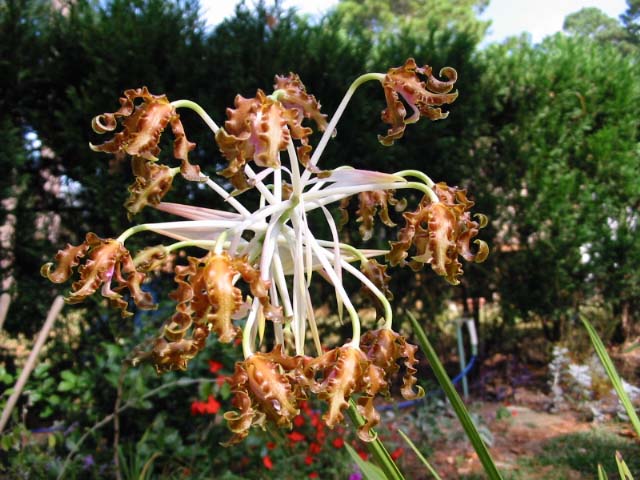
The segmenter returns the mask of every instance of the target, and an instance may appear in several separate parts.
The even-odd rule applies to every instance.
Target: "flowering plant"
[[[77,304],[98,291],[126,316],[131,315],[125,292],[139,309],[154,309],[153,297],[142,288],[146,275],[166,265],[171,252],[196,247],[206,252],[201,257],[189,256],[185,265],[175,265],[175,313],[165,321],[157,336],[140,345],[131,355],[131,363],[150,362],[159,373],[186,369],[189,361],[201,351],[213,331],[221,342],[240,341],[244,359],[236,363],[230,382],[235,409],[223,415],[233,433],[228,444],[243,440],[252,426],[276,425],[290,429],[300,414],[302,402],[314,396],[328,404],[322,421],[331,429],[341,422],[350,397],[357,397],[357,408],[366,420],[357,433],[364,442],[376,438],[370,429],[380,421],[372,400],[379,394],[388,395],[391,378],[404,364],[402,395],[411,400],[424,394],[415,384],[416,348],[393,330],[388,268],[375,259],[384,257],[389,264],[420,269],[426,264],[449,282],[456,285],[463,272],[459,257],[481,263],[489,253],[486,243],[474,239],[487,218],[469,213],[473,204],[463,190],[433,181],[425,174],[414,170],[386,173],[353,169],[348,166],[322,171],[319,160],[356,88],[368,81],[380,81],[387,101],[381,119],[390,127],[378,140],[387,147],[403,136],[406,125],[425,117],[435,121],[448,115],[439,108],[456,100],[454,68],[441,69],[439,81],[428,66],[418,67],[412,58],[402,66],[383,73],[364,74],[354,81],[330,121],[296,74],[276,77],[272,94],[258,90],[254,98],[237,97],[222,128],[197,104],[189,100],[169,101],[165,95],[152,95],[146,87],[125,91],[117,111],[96,116],[91,124],[96,134],[114,134],[108,141],[90,147],[95,151],[130,157],[135,179],[125,206],[131,218],[148,206],[188,220],[133,225],[117,238],[104,239],[89,232],[84,243],[59,250],[54,262],[43,265],[42,275],[59,284],[78,272],[66,301]],[[310,295],[311,284],[320,277],[334,287],[339,317],[346,311],[353,331],[350,341],[324,352]],[[196,145],[188,140],[178,112],[181,107],[195,111],[212,131],[227,165],[219,174],[227,180],[226,185],[217,184],[188,159]],[[351,197],[358,201],[357,220],[363,241],[371,238],[376,216],[388,227],[396,227],[389,214],[389,206],[402,213],[404,223],[388,250],[363,249],[340,241],[339,226],[348,221],[347,208]],[[178,173],[184,180],[202,183],[223,199],[229,211],[162,201]],[[363,333],[357,311],[342,280],[345,273],[355,278],[376,302],[382,327]],[[127,238],[148,230],[175,240],[173,244],[149,246],[133,256],[125,246]],[[159,141],[168,125],[173,132],[173,156],[180,166],[161,164]],[[317,238],[307,215],[314,210],[322,213],[331,233],[331,239]],[[251,211],[240,201],[242,193],[251,188],[260,194],[259,206]],[[407,205],[412,196],[398,197],[404,191],[418,191],[422,197],[412,209]],[[311,124],[324,133],[314,149],[310,144]],[[211,400],[195,407],[206,412],[220,407]],[[337,203],[343,217],[337,222],[328,207]],[[266,331],[273,332],[273,341],[265,340]]]

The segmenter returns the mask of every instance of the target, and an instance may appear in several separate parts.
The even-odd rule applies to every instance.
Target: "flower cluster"
[[[381,119],[391,127],[379,142],[389,146],[402,137],[406,126],[424,117],[435,120],[447,117],[440,107],[453,102],[458,94],[451,91],[457,78],[455,70],[446,67],[439,73],[447,80],[437,80],[429,66],[418,67],[412,58],[402,66],[383,73],[368,73],[355,80],[330,121],[296,74],[276,76],[272,94],[258,90],[253,98],[237,97],[220,128],[200,106],[189,100],[169,101],[165,95],[155,96],[145,88],[125,91],[117,111],[96,116],[92,125],[97,134],[113,133],[112,138],[91,149],[121,156],[129,155],[135,179],[125,206],[131,217],[149,206],[185,220],[134,225],[115,239],[102,239],[90,232],[80,246],[67,245],[41,272],[56,284],[78,275],[66,300],[75,304],[100,289],[102,295],[129,316],[127,293],[139,309],[155,308],[150,295],[141,288],[147,274],[165,268],[173,252],[188,248],[201,248],[203,252],[174,267],[175,290],[171,294],[176,310],[164,323],[157,335],[138,347],[132,354],[132,363],[150,362],[159,373],[186,369],[189,361],[201,351],[212,333],[222,342],[241,342],[244,359],[238,362],[230,381],[234,409],[224,415],[233,434],[229,444],[244,439],[252,427],[272,424],[291,429],[307,400],[317,398],[328,406],[321,420],[331,429],[343,421],[343,413],[352,397],[366,421],[357,434],[366,442],[375,437],[370,429],[380,421],[373,402],[378,395],[388,395],[393,376],[403,370],[402,396],[411,399],[424,393],[416,385],[416,348],[394,331],[387,265],[375,259],[385,259],[392,266],[409,264],[414,270],[426,264],[454,285],[463,273],[459,258],[480,263],[489,253],[485,243],[476,239],[476,252],[470,246],[487,219],[481,216],[472,217],[466,191],[434,182],[422,172],[407,170],[391,174],[343,167],[322,172],[317,164],[355,90],[366,81],[379,81],[388,102]],[[323,351],[310,291],[318,276],[333,285],[340,317],[346,311],[352,326],[352,339],[330,350]],[[196,145],[187,140],[177,109],[193,109],[213,132],[226,166],[220,173],[224,183],[215,182],[189,161],[188,154]],[[358,248],[340,240],[340,227],[348,221],[347,206],[355,198],[360,234],[365,242],[372,236],[376,218],[389,228],[396,227],[392,210],[402,212],[397,238],[386,251]],[[178,172],[187,181],[200,182],[221,197],[229,211],[163,201]],[[362,333],[358,312],[343,282],[344,274],[354,277],[375,303],[382,322],[377,330]],[[149,231],[176,240],[172,244],[147,247],[133,256],[124,246],[129,236]],[[173,155],[179,166],[161,164],[160,138],[169,126],[174,136]],[[332,238],[318,239],[307,216],[314,210],[325,217]],[[216,412],[220,405],[213,398],[194,404],[194,413]],[[255,190],[260,198],[257,208],[249,209],[240,200],[246,190]],[[315,148],[309,144],[313,126],[323,133]],[[413,210],[407,205],[414,196],[401,194],[418,191],[422,199]],[[335,203],[343,215],[338,223],[328,208]],[[266,331],[273,332],[273,341],[265,340]],[[413,110],[408,117],[405,104]]]

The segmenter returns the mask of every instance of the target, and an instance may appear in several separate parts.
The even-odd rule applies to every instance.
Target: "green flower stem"
[[[146,224],[141,224],[130,228],[124,231],[116,240],[121,243],[124,244],[124,243],[129,237],[138,233],[142,231],[145,231],[149,229]]]
[[[418,170],[402,170],[394,174],[402,177],[406,177],[411,176],[419,179],[426,184],[429,188],[433,188],[435,186],[435,182],[426,174]]]
[[[385,474],[387,480],[404,480],[404,477],[386,449],[384,445],[375,432],[372,432],[375,438],[372,442],[367,443],[368,449],[375,461]],[[349,399],[349,407],[347,411],[350,418],[355,427],[359,428],[366,423],[365,419],[361,416],[353,399]]]
[[[385,78],[385,74],[375,73],[370,73],[359,76],[350,86],[338,107],[316,148],[314,153],[309,161],[309,167],[304,172],[301,179],[303,184],[308,181],[312,173],[313,168],[317,163],[329,139],[333,134],[338,122],[355,91],[364,83],[375,80],[382,82]]]
[[[192,110],[200,116],[207,125],[215,134],[219,129],[217,125],[200,105],[190,100],[182,99],[170,103],[175,108],[188,108]]]
[[[430,343],[424,331],[414,316],[408,312],[412,327],[441,387],[450,401],[453,408],[469,439],[477,453],[486,473],[490,480],[502,480],[502,476],[497,469],[489,452],[481,438],[464,404],[440,361],[436,352]]]

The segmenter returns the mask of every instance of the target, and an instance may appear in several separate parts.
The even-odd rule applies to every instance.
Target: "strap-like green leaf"
[[[581,316],[581,320],[585,327],[588,333],[595,350],[605,370],[615,389],[639,438],[640,436],[640,421],[628,395],[624,389],[622,382],[604,345],[591,323],[585,318]]]
[[[408,314],[419,343],[428,360],[441,387],[444,391],[476,452],[490,480],[503,480],[495,464],[467,410],[445,370],[436,353],[429,341],[424,331],[414,316],[409,312]]]

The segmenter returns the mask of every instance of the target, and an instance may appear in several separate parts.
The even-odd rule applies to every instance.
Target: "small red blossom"
[[[307,455],[304,461],[306,465],[311,465],[313,462],[313,457],[309,455]]]
[[[320,444],[314,442],[310,444],[309,448],[309,452],[312,454],[316,454],[320,452],[322,448]]]
[[[299,415],[294,418],[293,422],[296,427],[301,427],[304,425],[305,421],[304,417],[301,415]]]
[[[195,415],[216,414],[220,409],[221,405],[211,394],[206,402],[196,401],[192,402],[191,407],[191,414]]]
[[[311,424],[312,426],[317,428],[318,426],[322,424],[320,420],[320,415],[316,414],[312,414],[311,419]]]
[[[272,450],[276,448],[276,446],[275,442],[271,442],[271,441],[266,443],[266,447],[268,450]]]
[[[305,440],[305,436],[301,433],[296,431],[290,432],[287,436],[291,442],[295,443],[296,442],[300,442]]]
[[[217,386],[221,388],[228,380],[229,377],[225,376],[220,376],[215,379],[216,383]]]
[[[358,450],[358,454],[361,458],[363,460],[367,460],[368,456],[369,455],[365,452],[361,450]]]
[[[309,478],[319,478],[319,476],[318,472],[313,472],[309,474]]]
[[[215,374],[223,368],[223,364],[220,362],[212,360],[209,360],[209,371],[214,374]]]
[[[268,470],[272,470],[273,468],[273,462],[269,456],[267,455],[262,458],[263,464]]]
[[[399,459],[403,454],[403,449],[399,447],[398,447],[390,454],[391,458],[395,461]]]
[[[339,437],[335,439],[334,439],[332,443],[335,448],[341,448],[343,447],[345,442],[344,442],[343,438]]]

